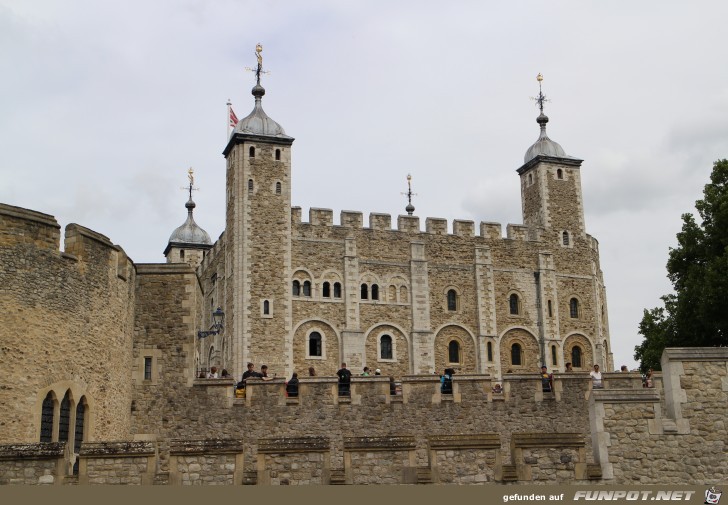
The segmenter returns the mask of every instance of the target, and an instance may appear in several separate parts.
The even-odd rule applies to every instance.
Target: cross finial
[[[416,196],[416,193],[413,193],[411,187],[411,181],[412,177],[411,174],[407,174],[408,192],[401,194],[408,197],[408,204],[406,208],[408,215],[413,215],[415,208],[412,204],[412,196]]]

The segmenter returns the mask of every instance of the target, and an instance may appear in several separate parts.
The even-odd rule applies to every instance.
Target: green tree
[[[643,342],[635,348],[635,359],[639,360],[643,372],[649,368],[660,370],[660,358],[664,347],[728,346],[728,160],[715,161],[711,175],[711,182],[705,186],[702,199],[695,203],[702,222],[698,224],[692,214],[687,213],[682,216],[683,224],[682,229],[677,235],[678,246],[670,249],[667,265],[668,276],[676,293],[661,297],[665,306],[645,311],[638,331],[644,338]]]

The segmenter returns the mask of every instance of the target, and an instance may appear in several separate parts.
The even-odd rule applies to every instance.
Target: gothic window
[[[371,296],[372,300],[379,300],[379,289],[377,284],[372,284],[371,289]]]
[[[248,192],[251,193],[252,193],[254,188],[254,184],[252,179],[249,179],[248,182]]]
[[[522,350],[520,344],[514,343],[511,347],[511,365],[518,366],[522,366]]]
[[[455,340],[451,340],[448,345],[448,363],[460,363],[460,346],[459,342]]]
[[[281,151],[280,149],[276,149],[275,152],[275,159],[276,161],[280,161],[281,157]]]
[[[570,317],[573,318],[578,318],[579,316],[579,304],[577,299],[575,298],[571,298],[570,303]]]
[[[269,300],[264,300],[263,303],[263,314],[266,315],[270,315],[270,304]]]
[[[518,315],[519,313],[519,298],[517,294],[514,293],[510,295],[509,300],[509,311],[511,315]]]
[[[565,230],[562,234],[562,244],[565,246],[569,246],[570,244],[570,240],[569,233],[566,231]]]
[[[342,295],[341,290],[341,284],[337,282],[335,283],[334,284],[334,298],[341,298]]]
[[[561,169],[557,169],[557,178],[559,179],[563,179],[563,170]]]
[[[151,380],[152,378],[152,357],[144,357],[144,380]]]
[[[571,353],[571,358],[572,366],[576,368],[582,368],[582,349],[578,346],[573,346]]]
[[[70,396],[70,390],[66,392],[60,407],[59,428],[59,442],[68,442],[70,423],[70,411],[71,407]]]
[[[255,156],[255,147],[253,146],[252,145],[249,149],[249,156],[250,158],[254,158]]]
[[[294,280],[292,284],[292,292],[293,296],[299,296],[300,294],[300,283],[298,280]]]
[[[361,285],[361,299],[365,300],[368,299],[368,288],[367,284],[363,283]]]
[[[322,337],[319,332],[313,331],[309,336],[308,349],[310,357],[322,357]]]
[[[493,349],[492,344],[493,343],[489,342],[487,344],[487,360],[488,362],[492,362],[493,360]]]
[[[552,364],[553,366],[557,366],[558,362],[557,361],[557,350],[555,345],[552,345],[551,350]]]
[[[328,282],[324,282],[322,288],[322,296],[326,298],[330,298],[331,297],[330,288],[330,283]]]
[[[383,335],[380,340],[380,359],[393,359],[392,341],[392,337],[389,335]]]
[[[456,311],[457,309],[457,294],[455,290],[451,289],[447,291],[447,307],[448,311]]]
[[[280,195],[282,191],[282,187],[280,182],[276,182],[275,193],[278,195]]]
[[[311,295],[311,282],[307,280],[303,282],[303,296],[310,297]]]
[[[552,301],[550,300],[547,301],[548,313],[548,317],[553,317],[552,306]]]
[[[50,391],[46,396],[42,404],[41,421],[40,442],[52,442],[53,431],[54,405],[53,395]]]
[[[79,452],[81,443],[82,443],[84,434],[84,419],[86,407],[85,404],[85,397],[82,397],[78,404],[76,408],[76,417],[74,431],[75,434],[74,439],[74,452],[77,453]]]

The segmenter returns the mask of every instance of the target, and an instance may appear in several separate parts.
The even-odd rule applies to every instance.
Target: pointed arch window
[[[308,346],[309,356],[312,357],[322,357],[322,337],[320,333],[314,330],[309,336]]]
[[[68,441],[70,425],[70,415],[71,407],[70,394],[70,390],[66,392],[60,407],[59,428],[59,442],[66,442]]]
[[[577,299],[575,298],[571,298],[570,301],[570,317],[575,319],[579,317],[579,303]]]
[[[292,292],[293,296],[300,296],[300,287],[301,289],[300,283],[297,279],[292,282]]]
[[[380,359],[393,359],[393,354],[392,337],[389,335],[383,335],[380,340]]]
[[[457,309],[457,294],[455,290],[451,289],[447,291],[447,307],[448,311],[456,311]]]
[[[521,366],[523,361],[522,350],[520,344],[514,343],[511,347],[511,365],[517,366]]]
[[[334,283],[334,298],[342,298],[341,285],[339,282],[335,282],[337,283]]]
[[[54,401],[52,392],[49,392],[46,396],[42,404],[41,421],[40,442],[52,442],[54,414]]]
[[[449,363],[460,363],[460,346],[459,342],[455,340],[451,340],[448,345],[448,359]]]

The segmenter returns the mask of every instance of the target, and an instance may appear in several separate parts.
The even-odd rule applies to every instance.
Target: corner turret
[[[212,247],[211,239],[207,232],[197,225],[193,217],[193,211],[196,206],[192,198],[193,184],[194,180],[192,167],[188,170],[189,184],[189,198],[185,206],[189,212],[185,223],[174,230],[170,237],[164,253],[168,263],[187,263],[196,268],[202,262],[206,251]]]

